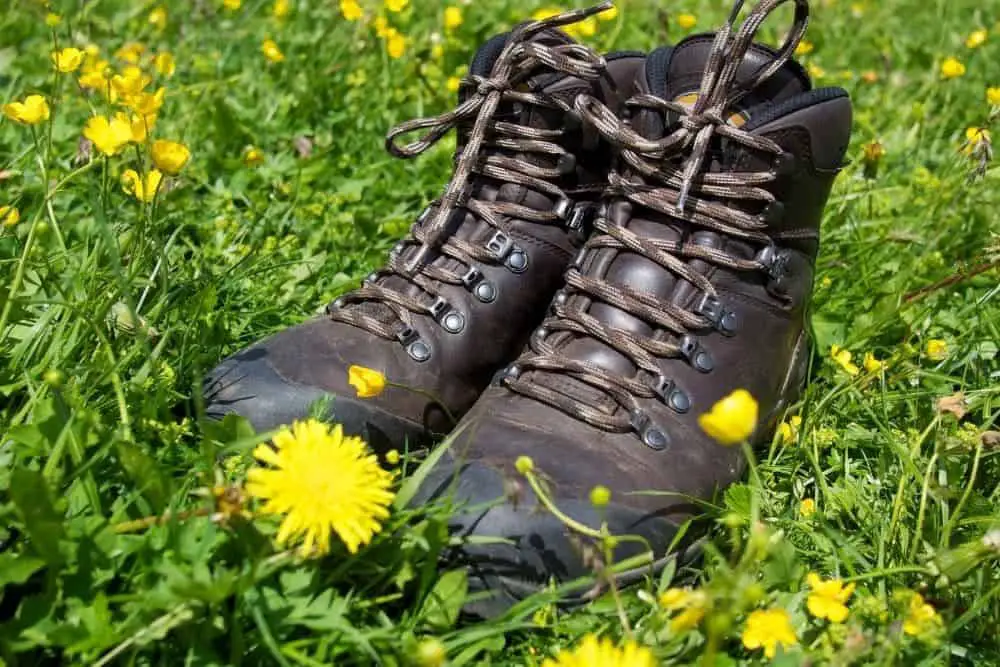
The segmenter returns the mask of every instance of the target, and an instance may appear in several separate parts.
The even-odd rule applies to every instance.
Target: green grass
[[[511,0],[469,3],[462,26],[445,36],[442,4],[421,0],[388,20],[409,38],[405,56],[392,60],[368,24],[343,21],[335,2],[296,0],[284,21],[271,17],[271,1],[245,0],[240,10],[224,10],[220,0],[165,2],[169,22],[162,33],[146,21],[154,3],[52,0],[63,22],[50,30],[39,2],[8,0],[0,17],[0,103],[41,91],[52,103],[52,122],[32,130],[0,119],[0,205],[17,205],[22,220],[0,234],[0,664],[436,664],[423,654],[439,639],[453,664],[536,664],[590,632],[647,643],[664,662],[724,665],[766,663],[761,652],[744,650],[739,637],[752,608],[787,609],[800,642],[780,664],[1000,665],[1000,571],[982,536],[999,525],[1000,465],[995,437],[1000,406],[999,170],[961,152],[967,127],[988,125],[987,86],[1000,86],[1000,27],[986,3],[963,0],[815,0],[807,63],[826,72],[818,83],[847,87],[857,107],[852,162],[838,182],[825,218],[812,325],[819,342],[796,436],[759,453],[756,475],[720,496],[704,562],[577,610],[557,610],[544,595],[489,623],[455,619],[465,581],[435,564],[446,539],[444,511],[397,511],[364,555],[302,562],[272,546],[273,522],[233,520],[224,526],[191,514],[210,506],[198,489],[241,481],[256,437],[241,423],[206,424],[199,420],[199,378],[224,355],[316,311],[371,270],[448,176],[451,138],[416,162],[391,160],[381,139],[394,122],[445,110],[454,103],[443,82],[469,61],[476,45],[540,7]],[[60,46],[97,44],[107,59],[127,40],[175,53],[177,66],[153,135],[186,142],[194,158],[152,207],[142,207],[117,186],[121,170],[148,158],[145,147],[108,160],[77,156],[80,132],[92,110],[105,111],[101,96],[83,96],[70,75],[53,76],[48,55],[55,36]],[[727,14],[727,2],[633,0],[587,41],[599,48],[651,48],[683,37],[672,16],[685,11],[698,14],[697,30],[713,28]],[[836,627],[808,615],[805,576],[811,571],[856,582],[849,621]],[[706,590],[711,608],[696,630],[675,632],[655,600],[673,577]],[[903,632],[908,590],[919,591],[942,618],[940,630],[915,637]],[[884,373],[845,374],[827,354],[833,343],[889,362]],[[874,178],[864,178],[861,146],[878,139],[887,150]],[[942,81],[940,63],[953,54],[968,67],[964,77]],[[937,410],[937,399],[964,392],[964,417]],[[124,522],[167,514],[173,518],[133,533],[116,530]],[[281,64],[267,64],[259,47],[270,36],[287,56]],[[934,362],[925,352],[932,338],[947,342],[947,358]],[[984,45],[970,50],[964,40],[977,27],[991,31]],[[264,151],[264,163],[246,167],[242,156],[250,144]],[[778,17],[767,25],[773,43],[786,25]],[[432,34],[441,37],[444,56],[432,58]],[[817,505],[811,519],[799,515],[806,497]]]

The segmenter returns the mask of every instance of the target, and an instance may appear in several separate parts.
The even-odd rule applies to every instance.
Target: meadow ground
[[[451,108],[457,80],[478,44],[543,6],[508,0],[447,5],[427,0],[332,2],[312,0],[205,0],[174,2],[5,0],[0,15],[0,103],[40,93],[48,106],[7,107],[0,121],[0,632],[0,664],[444,664],[540,664],[592,634],[645,645],[663,662],[713,665],[762,664],[780,638],[779,664],[1000,665],[1000,514],[1000,425],[999,171],[991,165],[988,127],[999,104],[1000,7],[975,0],[817,0],[803,59],[819,84],[846,86],[856,103],[855,141],[825,217],[812,323],[817,345],[808,389],[746,483],[730,488],[709,511],[712,541],[698,570],[666,573],[578,610],[558,610],[544,594],[487,623],[458,618],[466,587],[462,573],[438,569],[447,516],[441,509],[403,510],[406,482],[382,531],[356,556],[336,541],[327,558],[302,559],[273,543],[277,520],[245,515],[260,508],[240,490],[260,438],[235,420],[213,425],[199,420],[199,379],[224,355],[313,313],[374,268],[448,176],[452,138],[416,161],[394,161],[383,151],[383,134],[394,122]],[[624,1],[616,17],[582,26],[580,37],[598,48],[648,49],[718,25],[730,3]],[[83,130],[91,116],[125,110],[134,115],[123,123]],[[628,662],[568,659],[558,664],[615,665]],[[49,53],[69,46],[88,51],[62,54],[55,68]],[[774,20],[767,35],[774,44],[786,24]]]

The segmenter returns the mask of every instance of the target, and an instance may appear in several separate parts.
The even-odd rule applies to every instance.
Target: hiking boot
[[[763,0],[737,31],[734,16],[718,34],[701,35],[651,53],[637,79],[637,93],[628,103],[628,123],[594,97],[576,102],[584,119],[621,150],[595,230],[566,274],[566,285],[553,300],[550,317],[536,330],[525,353],[487,390],[458,427],[447,454],[421,487],[419,502],[450,500],[467,509],[454,516],[454,531],[468,540],[450,555],[469,566],[471,587],[494,594],[468,606],[471,612],[491,616],[551,581],[568,582],[594,573],[601,549],[540,505],[531,485],[513,469],[518,456],[527,455],[543,476],[554,505],[571,518],[595,530],[605,522],[613,535],[639,535],[645,542],[619,540],[614,561],[649,554],[659,568],[680,553],[691,554],[694,531],[677,532],[720,489],[741,478],[745,465],[740,449],[720,446],[698,427],[697,417],[735,389],[748,389],[760,404],[761,419],[752,444],[768,442],[784,408],[797,399],[810,353],[805,324],[812,286],[822,211],[845,154],[851,129],[851,105],[845,90],[812,88],[808,75],[791,57],[804,32],[808,10],[805,0],[796,1],[795,25],[780,51],[752,43],[761,21],[785,0]],[[598,484],[611,489],[611,503],[597,510],[587,497]],[[619,576],[621,584],[650,574],[649,566]],[[592,582],[581,584],[576,600],[596,591]]]
[[[515,358],[543,318],[567,266],[587,236],[583,233],[606,181],[612,150],[595,131],[582,125],[572,103],[583,92],[617,108],[630,94],[643,54],[627,53],[601,57],[557,29],[606,9],[610,4],[523,24],[481,47],[461,88],[458,107],[437,117],[406,122],[389,132],[386,148],[399,157],[415,157],[455,128],[459,136],[453,175],[442,196],[428,206],[407,235],[391,252],[387,264],[366,278],[359,289],[344,295],[328,306],[326,315],[281,332],[227,359],[205,380],[207,414],[215,419],[232,412],[246,417],[257,430],[268,430],[308,416],[316,401],[332,398],[329,417],[379,450],[419,445],[448,432],[479,396],[496,372]],[[360,400],[348,383],[348,368],[354,364],[382,372],[391,383],[379,396]],[[414,131],[426,132],[412,144],[399,146],[398,137]]]

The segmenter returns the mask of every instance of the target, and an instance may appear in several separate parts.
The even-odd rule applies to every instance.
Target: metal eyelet
[[[769,225],[775,225],[783,221],[785,212],[785,207],[783,203],[778,201],[772,201],[766,205],[758,216],[758,220],[763,224]]]
[[[411,327],[406,326],[395,334],[396,339],[405,347],[407,347],[419,338],[419,334]]]
[[[377,272],[372,272],[365,277],[362,281],[362,285],[366,285],[365,286],[374,284],[377,280],[379,276]]]
[[[409,345],[407,348],[408,355],[415,361],[420,362],[426,362],[431,356],[431,349],[426,343],[421,340],[417,340]]]
[[[565,153],[558,158],[557,165],[556,167],[560,175],[565,176],[570,175],[575,173],[577,168],[577,161],[575,156],[569,153]]]
[[[501,385],[509,381],[516,380],[520,377],[521,371],[520,367],[515,364],[512,364],[503,370],[499,381]]]
[[[517,274],[524,273],[528,268],[529,261],[527,253],[522,249],[516,246],[515,246],[512,252],[510,253],[505,262],[505,266],[512,272]]]
[[[460,312],[456,310],[452,310],[440,320],[441,326],[448,332],[454,334],[460,333],[464,330],[466,322],[465,316]]]
[[[499,262],[505,261],[508,255],[514,246],[512,240],[504,233],[497,231],[493,235],[485,244],[486,249],[494,255]]]
[[[733,337],[738,329],[739,323],[738,316],[734,312],[727,310],[719,299],[706,293],[694,310],[695,313],[701,315],[710,321],[715,329],[724,335]]]
[[[327,305],[325,310],[327,315],[331,314],[335,310],[342,308],[346,303],[344,297],[339,297]]]
[[[477,285],[476,286],[473,293],[478,300],[483,303],[491,303],[495,301],[497,297],[497,288],[492,282],[484,280]]]
[[[773,177],[784,177],[792,174],[796,171],[797,165],[797,161],[795,155],[788,152],[784,152],[776,156],[772,164],[771,173]]]
[[[434,319],[439,322],[444,315],[451,310],[451,306],[446,300],[441,297],[437,297],[434,302],[428,309],[429,315]]]
[[[682,414],[687,412],[690,408],[691,403],[688,395],[677,387],[675,382],[661,375],[656,377],[651,387],[663,403],[678,413]]]
[[[659,451],[666,449],[669,444],[669,438],[665,432],[655,424],[649,416],[641,410],[637,409],[630,414],[630,424],[635,432],[638,434],[644,444],[654,450]]]
[[[555,215],[562,220],[568,220],[573,212],[575,207],[575,206],[570,198],[562,197],[555,204],[552,210],[554,215]]]
[[[462,285],[469,290],[473,290],[478,283],[483,279],[483,273],[474,267],[472,267],[462,276],[461,281]]]
[[[755,261],[762,265],[769,279],[767,290],[771,293],[780,297],[785,296],[785,286],[791,274],[790,268],[791,254],[790,250],[776,247],[772,245],[764,248],[756,254]]]
[[[707,373],[714,369],[714,362],[709,354],[693,336],[686,335],[681,338],[680,345],[680,350],[682,355],[691,365],[694,368],[700,372]]]

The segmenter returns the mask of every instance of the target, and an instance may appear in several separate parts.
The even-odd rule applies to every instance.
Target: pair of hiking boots
[[[616,561],[651,549],[662,565],[689,537],[673,544],[679,528],[714,492],[740,478],[744,465],[739,449],[721,448],[698,427],[697,417],[738,387],[749,390],[762,407],[754,443],[769,439],[784,408],[797,399],[811,352],[804,323],[811,294],[821,215],[850,138],[852,105],[843,89],[816,89],[793,55],[808,22],[807,0],[762,0],[737,28],[740,0],[724,28],[649,53],[625,52],[600,56],[557,29],[605,10],[610,4],[524,24],[485,43],[474,58],[454,111],[400,125],[387,135],[387,148],[399,157],[415,157],[453,129],[459,134],[452,179],[391,253],[386,265],[327,308],[327,315],[282,332],[222,362],[205,384],[209,416],[238,412],[263,431],[306,417],[315,401],[333,396],[330,417],[380,450],[428,445],[449,431],[457,434],[417,494],[419,503],[450,496],[463,507],[454,518],[456,534],[469,539],[452,554],[468,566],[474,588],[492,592],[475,611],[492,614],[552,580],[565,581],[588,575],[588,559],[559,518],[540,510],[530,489],[522,488],[517,502],[495,502],[509,493],[515,459],[526,454],[544,474],[559,509],[583,524],[645,539],[619,543]],[[753,42],[764,19],[785,2],[794,3],[794,25],[778,51]],[[394,384],[374,399],[357,399],[347,381],[351,364],[381,370]],[[597,510],[587,496],[597,484],[611,489],[611,503]],[[398,145],[401,134],[424,132],[413,144]]]

